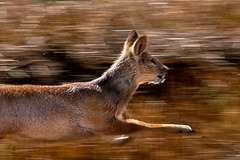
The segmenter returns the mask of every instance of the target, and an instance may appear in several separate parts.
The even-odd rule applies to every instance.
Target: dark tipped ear
[[[138,38],[139,36],[137,32],[135,31],[137,30],[132,30],[128,35],[127,39],[125,43],[124,48],[127,49],[131,47]]]
[[[147,45],[147,40],[146,36],[142,36],[137,40],[136,40],[132,47],[132,50],[133,54],[138,55],[140,55],[145,49]]]

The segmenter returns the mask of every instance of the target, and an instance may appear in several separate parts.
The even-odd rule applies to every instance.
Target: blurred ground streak
[[[110,148],[105,140],[94,139],[61,144],[32,147],[31,145],[27,146],[8,140],[1,139],[0,154],[2,158],[47,158],[54,159],[59,158],[100,159],[237,159],[240,154],[239,138],[240,134],[239,108],[240,104],[240,33],[239,26],[240,22],[239,1],[221,0],[189,1],[175,0],[171,1],[167,0],[159,1],[154,0],[144,1],[66,1],[42,0],[35,1],[29,0],[23,1],[12,0],[8,1],[0,1],[0,84],[49,84],[49,85],[91,80],[101,75],[103,71],[109,67],[118,56],[122,48],[125,38],[130,30],[135,29],[148,36],[149,43],[148,50],[171,69],[166,82],[159,86],[142,84],[128,107],[131,116],[150,122],[181,123],[189,124],[197,130],[199,134],[191,135],[167,135],[160,133],[142,133],[131,143],[121,147],[114,146]]]

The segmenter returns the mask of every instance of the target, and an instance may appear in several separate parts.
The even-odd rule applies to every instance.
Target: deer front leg
[[[130,117],[127,111],[125,111],[122,115],[122,116],[126,121],[126,119],[130,119]]]
[[[125,134],[133,132],[135,132],[143,130],[158,130],[163,131],[182,132],[186,132],[190,133],[191,132],[196,132],[190,126],[186,125],[165,124],[154,124],[148,123],[133,119],[127,119],[124,121],[114,118],[111,122],[109,134]]]
[[[189,126],[190,125],[186,125],[170,124],[155,124],[143,122],[135,119],[127,119],[126,122],[128,123],[137,124],[141,126],[146,126],[145,130],[163,130],[175,132],[184,132],[191,133],[189,132],[194,132],[196,131]]]

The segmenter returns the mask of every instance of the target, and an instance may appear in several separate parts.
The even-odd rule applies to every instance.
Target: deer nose
[[[167,66],[163,65],[164,66],[163,70],[163,74],[166,74],[164,75],[168,74],[169,70],[169,68]]]

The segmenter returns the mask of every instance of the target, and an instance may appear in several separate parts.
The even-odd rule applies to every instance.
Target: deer
[[[151,131],[155,130],[159,131],[186,132],[196,132],[189,125],[171,124],[154,124],[145,122],[130,118],[126,110],[127,105],[140,84],[151,82],[159,85],[165,81],[165,77],[168,72],[168,68],[146,51],[147,41],[146,36],[140,36],[134,29],[128,35],[121,54],[111,67],[102,74],[99,78],[86,82],[77,82],[68,84],[43,86],[39,85],[6,85],[0,86],[0,137],[21,137],[39,140],[48,140],[52,141],[63,140],[79,139],[96,135],[125,135],[140,131]]]

